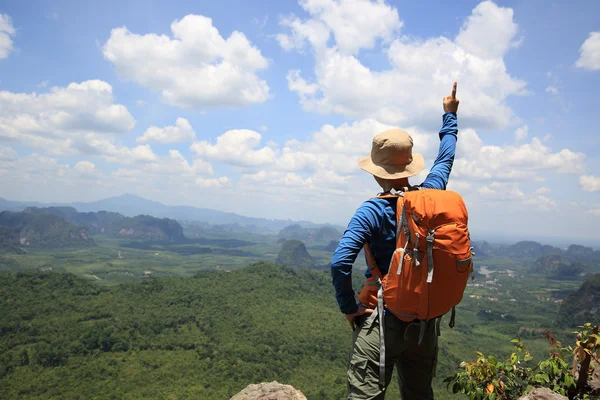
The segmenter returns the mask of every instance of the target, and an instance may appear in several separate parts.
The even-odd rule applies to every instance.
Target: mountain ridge
[[[68,206],[76,208],[80,212],[96,212],[101,211],[116,212],[130,217],[145,214],[161,218],[169,218],[181,221],[201,221],[217,225],[223,225],[238,224],[242,226],[254,226],[256,230],[265,229],[276,232],[292,224],[297,224],[307,228],[314,228],[331,226],[338,230],[343,228],[330,224],[319,224],[309,221],[298,221],[244,216],[236,213],[184,205],[178,206],[171,206],[139,196],[130,194],[125,194],[91,202],[53,203],[27,202],[12,201],[0,198],[0,211],[20,211],[30,206],[39,207],[61,207]]]

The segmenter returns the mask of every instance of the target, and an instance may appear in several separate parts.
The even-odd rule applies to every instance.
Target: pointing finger
[[[452,95],[452,99],[456,99],[457,83],[458,82],[454,82],[451,97]]]

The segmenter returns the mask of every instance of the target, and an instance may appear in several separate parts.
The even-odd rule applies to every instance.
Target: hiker
[[[368,243],[369,252],[383,275],[387,274],[391,259],[396,247],[396,204],[398,197],[391,196],[386,198],[373,198],[363,203],[353,216],[333,256],[331,270],[337,301],[353,331],[353,343],[347,375],[348,381],[348,399],[383,399],[391,378],[394,365],[397,369],[402,400],[433,399],[432,381],[437,357],[437,339],[440,327],[432,322],[421,332],[417,329],[407,329],[411,324],[400,319],[387,310],[379,318],[384,318],[385,361],[380,375],[380,337],[379,329],[371,325],[379,323],[377,318],[367,318],[375,311],[357,302],[352,286],[352,265],[362,248]],[[417,175],[424,169],[425,163],[422,154],[412,153],[413,141],[409,134],[399,129],[393,129],[380,133],[373,138],[371,154],[359,161],[360,168],[373,175],[385,194],[422,188],[445,190],[454,160],[457,137],[457,113],[459,101],[456,97],[457,85],[455,81],[450,95],[443,98],[443,125],[439,133],[440,141],[439,153],[425,181],[418,186],[410,186],[408,178]],[[369,268],[365,274],[368,279],[371,275]]]

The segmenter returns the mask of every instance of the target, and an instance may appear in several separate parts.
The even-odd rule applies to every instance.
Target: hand
[[[354,332],[356,328],[355,319],[355,318],[362,315],[369,314],[369,315],[373,313],[373,310],[360,306],[356,313],[349,314],[345,314],[345,316]]]
[[[450,112],[457,113],[458,108],[459,104],[459,99],[456,98],[457,83],[455,81],[454,83],[451,95],[443,98],[443,105],[444,113],[446,113]]]

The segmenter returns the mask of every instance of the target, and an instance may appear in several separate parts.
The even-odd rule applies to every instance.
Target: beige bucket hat
[[[418,174],[424,169],[425,163],[424,158],[421,154],[412,152],[413,142],[412,137],[405,131],[398,129],[393,129],[378,134],[373,138],[371,155],[358,160],[360,168],[380,178],[387,179],[397,179],[414,176]]]

